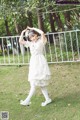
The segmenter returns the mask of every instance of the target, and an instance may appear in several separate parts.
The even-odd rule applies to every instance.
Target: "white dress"
[[[44,56],[44,47],[45,45],[41,39],[39,39],[35,42],[31,42],[27,41],[25,47],[29,47],[30,49],[30,51],[31,55],[29,68],[28,81],[33,82],[35,82],[33,83],[37,86],[45,86],[49,84],[49,80],[51,75],[48,65],[48,64]]]

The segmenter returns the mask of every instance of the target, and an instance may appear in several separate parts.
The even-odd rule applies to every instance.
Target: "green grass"
[[[29,83],[27,80],[28,72],[28,66],[24,66],[20,67],[16,66],[12,67],[14,66],[0,66],[0,111],[9,111],[10,119],[8,120],[80,120],[80,63],[71,64],[71,63],[69,64],[54,64],[50,65],[50,69],[52,74],[50,85],[48,87],[49,94],[53,101],[53,102],[45,107],[42,107],[40,106],[42,101],[44,101],[44,98],[40,90],[40,88],[36,88],[36,92],[31,101],[33,103],[29,106],[25,107],[26,106],[21,106],[19,103],[21,99],[25,99],[28,94],[30,88]]]

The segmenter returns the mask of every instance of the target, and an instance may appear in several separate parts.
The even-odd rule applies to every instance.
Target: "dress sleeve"
[[[31,42],[27,40],[24,46],[24,47],[28,48],[29,46],[30,48]]]

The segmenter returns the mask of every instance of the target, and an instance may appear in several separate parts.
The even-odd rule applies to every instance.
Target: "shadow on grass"
[[[80,104],[80,91],[78,91],[78,92],[66,94],[66,95],[60,97],[60,96],[55,98],[52,102],[52,104],[55,104],[61,106],[67,105],[70,106],[70,105],[74,106],[78,104]]]

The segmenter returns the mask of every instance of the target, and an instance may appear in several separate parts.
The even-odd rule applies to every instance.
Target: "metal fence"
[[[45,51],[44,54],[49,64],[50,63],[55,63],[72,62],[79,62],[80,60],[80,30],[75,30],[71,31],[67,31],[51,33],[46,33],[47,41],[48,41],[45,47]],[[24,46],[23,45],[19,45],[19,36],[6,36],[8,37],[4,36],[6,37],[0,37],[0,65],[24,65],[29,64],[30,56],[30,51],[28,47],[28,49],[24,48]]]

